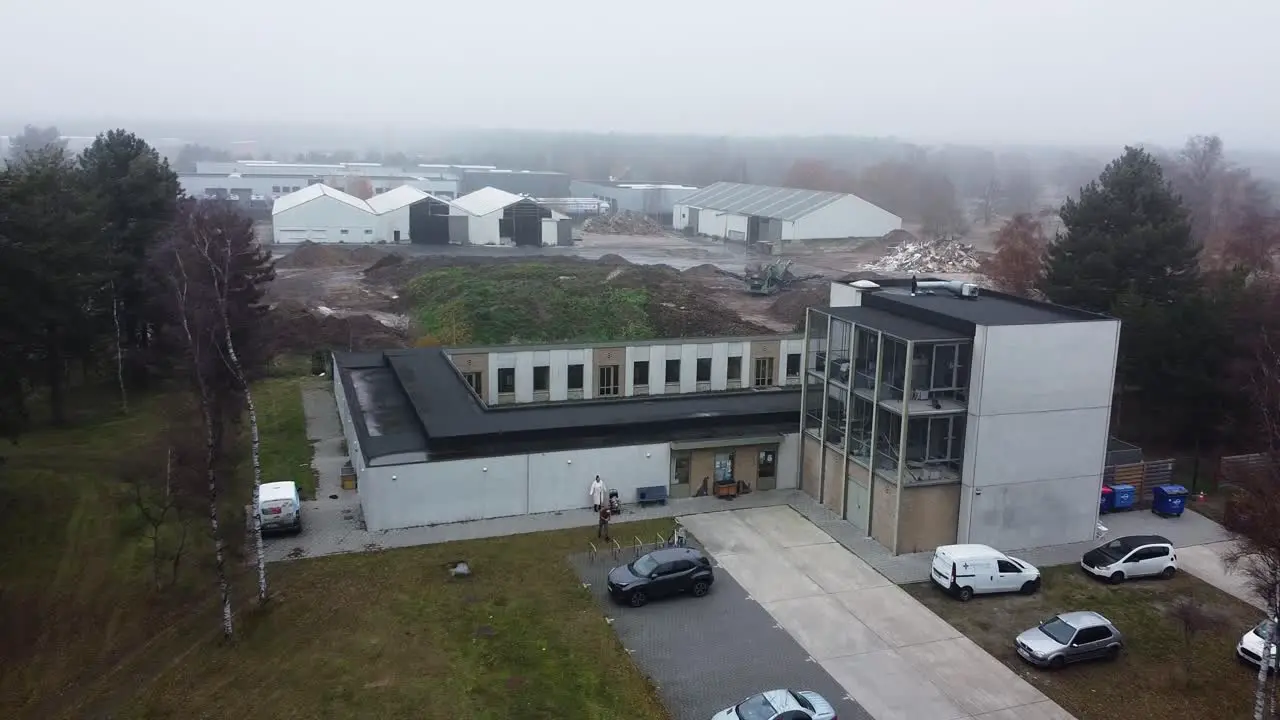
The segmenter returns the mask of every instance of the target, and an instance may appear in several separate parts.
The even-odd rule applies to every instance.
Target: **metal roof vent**
[[[850,286],[860,290],[869,292],[881,289],[880,285],[870,280],[862,279],[850,283]]]
[[[979,287],[975,284],[958,281],[918,281],[913,275],[911,286],[911,296],[922,294],[934,294],[933,289],[950,291],[958,298],[970,300],[977,300],[980,293]]]

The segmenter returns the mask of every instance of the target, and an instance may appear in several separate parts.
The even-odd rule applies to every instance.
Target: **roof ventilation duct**
[[[911,296],[922,294],[934,294],[933,290],[944,290],[952,293],[959,298],[971,300],[976,300],[979,296],[979,288],[976,284],[959,281],[918,281],[913,275],[911,286]]]

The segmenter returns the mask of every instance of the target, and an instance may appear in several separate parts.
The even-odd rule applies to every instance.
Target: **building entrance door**
[[[759,450],[757,457],[757,480],[756,484],[758,490],[772,490],[776,488],[776,462],[777,450],[776,446]]]

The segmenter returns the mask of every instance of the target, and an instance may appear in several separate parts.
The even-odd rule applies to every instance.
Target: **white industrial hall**
[[[902,219],[890,212],[852,194],[723,182],[718,182],[682,198],[673,208],[673,226],[678,230],[745,244],[766,243],[782,244],[793,241],[880,237],[902,227]]]

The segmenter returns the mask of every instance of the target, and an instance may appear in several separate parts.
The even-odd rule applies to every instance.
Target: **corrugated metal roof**
[[[526,198],[492,187],[485,187],[456,199],[451,203],[470,214],[477,216],[483,216],[503,209]]]
[[[314,184],[279,198],[274,202],[272,213],[274,215],[324,196],[329,197],[372,214],[373,210],[368,203],[356,197],[322,184]]]
[[[375,195],[367,201],[372,211],[377,214],[381,214],[393,211],[427,198],[431,195],[415,187],[403,184],[384,193]]]
[[[717,182],[682,199],[678,204],[698,208],[742,215],[766,217],[782,220],[796,220],[849,195],[841,193],[724,182]]]

